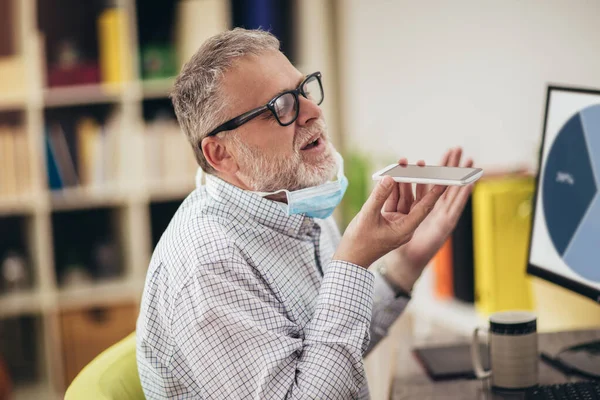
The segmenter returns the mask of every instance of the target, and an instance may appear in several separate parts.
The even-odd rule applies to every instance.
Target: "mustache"
[[[327,127],[323,117],[319,117],[318,119],[313,122],[310,126],[301,128],[298,130],[294,139],[294,147],[298,152],[302,146],[307,140],[316,135],[320,134],[323,139],[328,140]]]

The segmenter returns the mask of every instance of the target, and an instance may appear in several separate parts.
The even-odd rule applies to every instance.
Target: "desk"
[[[398,356],[400,361],[396,363],[391,390],[391,398],[395,400],[405,399],[416,400],[436,399],[443,400],[466,400],[475,399],[479,400],[514,399],[521,399],[525,397],[521,394],[496,394],[489,391],[487,382],[475,380],[462,380],[435,382],[428,377],[411,353],[412,346],[399,345]],[[547,333],[539,333],[539,350],[554,354],[563,348],[575,344],[600,339],[600,330],[582,331]],[[540,361],[539,372],[540,385],[567,382],[569,379],[555,369]],[[430,344],[438,344],[444,341],[432,340]],[[461,340],[469,340],[467,337]]]

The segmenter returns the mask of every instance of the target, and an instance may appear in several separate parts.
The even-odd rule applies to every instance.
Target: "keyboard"
[[[526,400],[563,400],[600,400],[600,381],[582,381],[578,382],[571,382],[562,384],[548,385],[544,385],[533,388],[526,391],[525,396]]]

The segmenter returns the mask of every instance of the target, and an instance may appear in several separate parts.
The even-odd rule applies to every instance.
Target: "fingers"
[[[469,185],[461,187],[453,200],[450,204],[448,210],[451,215],[456,213],[458,218],[462,212],[469,197],[473,190],[474,184],[469,184]]]
[[[453,167],[457,167],[460,165],[460,161],[462,156],[462,148],[458,147],[450,150],[447,166]],[[444,199],[451,199],[455,197],[459,190],[461,186],[455,186],[448,189],[444,195]]]
[[[393,187],[391,194],[386,200],[384,205],[383,210],[387,212],[396,212],[399,203],[400,197],[400,187],[399,189],[400,184],[399,183],[395,183],[394,182]]]
[[[376,185],[371,194],[363,206],[361,211],[365,212],[371,216],[375,217],[379,217],[381,215],[381,211],[386,201],[391,194],[394,188],[395,183],[391,177],[386,176]]]
[[[446,151],[440,163],[441,166],[447,166],[449,162],[451,154],[454,152],[454,149],[448,149],[450,150]]]
[[[411,183],[400,183],[400,197],[397,206],[397,211],[404,214],[408,214],[411,208],[414,201],[414,196]]]
[[[424,184],[418,184],[417,183],[415,193],[416,191],[416,197],[415,202],[419,202],[425,195],[429,190],[428,185]],[[421,166],[425,166],[425,164],[424,160],[418,160],[417,165]]]
[[[447,200],[448,206],[449,207],[453,206],[452,205],[456,200],[456,198],[458,194],[464,187],[460,186],[454,186],[450,188],[449,188],[444,195],[444,199]],[[463,166],[469,168],[473,166],[473,161],[472,159],[468,159]]]
[[[407,224],[409,228],[416,229],[420,224],[434,208],[436,203],[440,198],[446,189],[446,186],[435,185],[421,200],[415,204],[409,214],[404,219],[403,223]]]
[[[448,205],[450,212],[461,212],[469,197],[473,189],[473,184],[465,186],[452,188],[454,193],[447,194],[449,201],[448,200],[449,205]],[[464,167],[468,168],[472,167],[474,163],[472,159],[468,159],[465,163]]]
[[[396,211],[407,215],[414,200],[414,196],[412,192],[412,184],[408,183],[399,183],[399,196],[398,200],[396,204]],[[408,162],[407,158],[404,157],[398,160],[398,164],[406,166]]]
[[[448,166],[452,166],[455,167],[459,166],[461,157],[462,157],[462,148],[459,147],[452,150],[449,159]]]

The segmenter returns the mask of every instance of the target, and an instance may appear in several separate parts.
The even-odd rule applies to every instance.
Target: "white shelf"
[[[165,202],[175,200],[181,200],[188,196],[195,188],[195,184],[194,177],[190,177],[189,179],[178,182],[162,182],[148,183],[146,187],[149,197],[150,202]]]
[[[136,280],[126,280],[123,278],[119,279],[102,281],[96,283],[80,284],[74,287],[67,287],[58,289],[58,305],[60,309],[70,309],[86,307],[101,306],[127,301],[132,301],[137,302],[141,296],[144,282],[140,279]]]
[[[158,79],[142,80],[142,94],[144,99],[167,98],[174,84],[175,78],[166,78],[162,79]]]
[[[107,207],[115,207],[125,205],[129,194],[121,188],[114,186],[92,186],[90,187],[79,187],[67,188],[50,192],[50,198],[52,210],[57,211],[63,211]]]
[[[36,204],[37,204],[32,195],[19,195],[17,196],[6,196],[0,197],[0,216],[18,215],[22,215],[33,214],[36,208]]]
[[[43,302],[40,293],[34,290],[25,290],[27,291],[22,291],[4,294],[0,295],[0,318],[7,318],[9,317],[27,314],[34,314],[41,313],[43,308]]]
[[[90,84],[88,85],[79,85],[50,88],[44,90],[44,105],[47,107],[57,107],[74,105],[91,104],[118,102],[123,91],[123,86],[119,84]]]
[[[27,102],[25,93],[12,93],[0,93],[0,111],[6,111],[17,110],[26,108]]]
[[[126,51],[130,57],[119,57],[121,71],[131,71],[131,80],[115,84],[92,84],[57,87],[46,87],[48,65],[45,15],[39,15],[47,1],[11,0],[17,6],[15,23],[17,47],[24,57],[22,70],[26,89],[17,93],[21,86],[15,86],[13,92],[0,91],[0,110],[16,111],[28,139],[28,152],[33,194],[15,197],[0,197],[0,216],[25,216],[19,223],[24,225],[24,242],[32,256],[33,274],[40,290],[0,296],[0,317],[39,314],[44,326],[43,335],[46,352],[45,360],[40,360],[39,367],[48,382],[16,387],[16,399],[49,399],[61,397],[57,391],[64,383],[65,356],[61,348],[62,341],[60,320],[56,311],[87,307],[103,307],[123,302],[140,303],[147,263],[151,255],[152,215],[147,210],[152,203],[182,200],[195,189],[195,179],[186,172],[154,185],[144,185],[143,169],[147,166],[139,138],[144,126],[144,99],[167,99],[174,83],[175,78],[146,80],[140,79],[140,47],[138,41],[136,6],[139,2],[124,0],[119,1],[126,13],[127,35],[120,38],[120,52]],[[59,191],[49,191],[46,185],[47,172],[44,129],[56,108],[82,106],[87,105],[117,107],[122,117],[118,120],[119,146],[131,153],[119,158],[120,184],[113,187],[71,188]],[[57,249],[53,249],[53,234],[58,228],[53,213],[111,207],[111,217],[124,258],[124,277],[119,280],[63,288],[55,286]],[[329,8],[317,0],[308,0],[301,3],[297,26],[299,43],[298,58],[303,65],[321,69],[326,76],[332,71],[333,47],[324,33],[329,31]],[[212,23],[217,18],[224,18],[224,25],[228,25],[229,15],[205,15]],[[319,40],[320,46],[310,45]],[[85,110],[74,110],[79,115]],[[315,21],[314,15],[323,16]],[[95,19],[87,22],[97,24]]]

